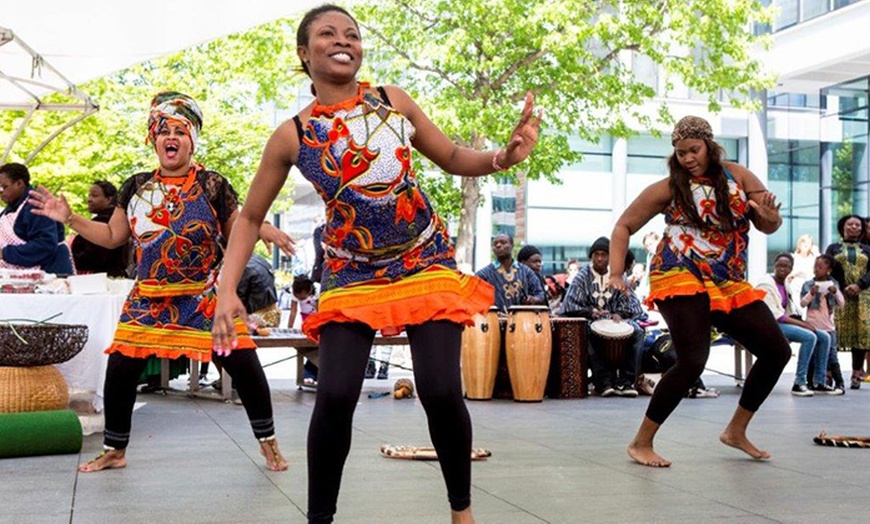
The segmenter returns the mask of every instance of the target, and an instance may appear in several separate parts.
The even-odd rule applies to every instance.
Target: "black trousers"
[[[132,358],[119,353],[112,353],[108,360],[104,389],[105,415],[104,445],[117,449],[125,449],[129,442],[132,420],[132,414],[137,392],[137,382],[146,365],[147,360],[143,358]],[[229,356],[215,358],[231,376],[244,406],[256,438],[262,438],[274,435],[274,426],[269,386],[255,350],[237,350],[231,352]]]
[[[329,323],[321,330],[317,395],[308,433],[308,519],[310,523],[332,522],[335,513],[343,468],[350,448],[353,413],[360,396],[364,375],[375,333],[370,327],[361,323]],[[472,434],[471,421],[462,396],[461,388],[460,359],[462,325],[447,321],[432,321],[406,328],[412,353],[416,390],[427,415],[430,435],[438,457],[447,488],[450,505],[453,510],[460,511],[470,506],[471,463],[470,458]]]
[[[665,373],[655,389],[646,413],[647,418],[661,425],[678,405],[687,391],[701,375],[709,356],[711,326],[715,327],[740,343],[757,358],[746,379],[739,405],[754,413],[771,392],[791,356],[791,350],[771,312],[763,302],[756,301],[727,313],[717,311],[711,312],[708,294],[698,294],[689,296],[679,296],[655,302],[669,327],[676,356],[676,364]]]

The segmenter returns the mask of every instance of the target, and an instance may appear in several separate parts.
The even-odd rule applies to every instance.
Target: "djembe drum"
[[[492,398],[498,369],[499,355],[502,345],[502,339],[497,308],[493,307],[484,315],[474,315],[474,326],[466,326],[462,334],[461,364],[463,381],[467,398],[473,400],[488,400]]]
[[[623,361],[626,353],[631,345],[631,338],[634,331],[633,327],[628,322],[619,322],[609,319],[601,319],[590,323],[590,337],[593,348],[606,368],[612,371],[617,370]]]
[[[551,318],[552,338],[552,352],[546,389],[546,393],[549,398],[584,398],[588,396],[587,375],[587,354],[586,319],[580,318],[560,318]]]
[[[510,306],[508,310],[508,316],[505,343],[508,369],[512,386],[514,401],[535,402],[542,400],[549,370],[552,347],[552,337],[549,318],[549,309],[545,306]]]

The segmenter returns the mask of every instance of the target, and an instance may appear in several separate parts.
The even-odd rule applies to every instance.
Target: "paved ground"
[[[829,448],[813,445],[811,438],[821,430],[844,434],[869,435],[870,383],[841,397],[794,398],[789,392],[793,376],[787,371],[752,426],[750,437],[774,456],[770,462],[756,462],[718,443],[717,437],[733,411],[740,391],[729,378],[708,373],[704,379],[724,392],[720,398],[685,400],[660,433],[658,450],[675,464],[668,470],[649,469],[633,464],[623,451],[643,415],[648,399],[594,398],[522,404],[507,401],[469,402],[474,425],[474,445],[492,450],[493,458],[473,465],[473,509],[479,523],[678,522],[851,522],[863,520],[870,488],[870,450]],[[0,523],[304,522],[306,491],[305,440],[314,394],[296,391],[289,368],[269,368],[280,444],[292,467],[285,473],[266,472],[241,406],[178,396],[140,395],[126,469],[86,475],[76,474],[76,466],[99,452],[100,435],[86,437],[82,454],[0,460]],[[417,400],[368,399],[367,393],[388,389],[390,382],[367,380],[356,413],[352,449],[345,471],[337,522],[362,524],[392,522],[449,523],[446,495],[437,463],[382,459],[377,450],[382,443],[428,445],[423,411]],[[731,352],[717,348],[709,367],[731,371]]]

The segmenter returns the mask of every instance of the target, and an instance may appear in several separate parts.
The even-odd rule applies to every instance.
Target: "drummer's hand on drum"
[[[621,316],[617,314],[613,313],[610,317],[611,320],[615,322],[621,322],[622,320]]]
[[[609,278],[608,287],[617,291],[624,294],[628,294],[628,288],[626,283],[623,277],[618,275],[611,275]]]

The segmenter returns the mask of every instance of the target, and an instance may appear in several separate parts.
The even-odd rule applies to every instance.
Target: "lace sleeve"
[[[116,204],[119,207],[126,213],[127,207],[132,198],[152,175],[150,172],[145,172],[136,174],[128,178],[122,185],[117,195]]]
[[[226,222],[239,205],[238,195],[227,180],[221,175],[215,172],[207,171],[203,173],[204,178],[203,183],[207,197],[209,201],[216,211],[218,220],[222,224]]]

